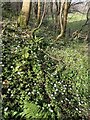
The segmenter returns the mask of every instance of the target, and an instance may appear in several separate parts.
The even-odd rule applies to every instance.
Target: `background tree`
[[[88,6],[87,17],[88,29],[88,42],[90,42],[90,1],[88,2],[87,3]],[[89,45],[89,47],[90,47],[90,46]]]
[[[59,21],[60,10],[61,2],[59,2],[56,0],[55,3],[56,7],[55,18],[55,22],[57,30],[59,27],[60,29],[60,19]]]
[[[35,33],[41,26],[45,15],[46,9],[46,0],[44,0],[44,8],[42,16],[40,20],[40,22],[38,26],[31,31],[31,37],[34,38],[35,38]]]
[[[60,12],[59,16],[60,24],[60,33],[57,37],[56,39],[58,40],[60,38],[64,36],[65,36],[66,25],[67,23],[67,18],[68,12],[70,5],[71,2],[68,2],[68,0],[63,0],[61,1]]]
[[[50,7],[52,19],[54,22],[54,18],[53,7],[53,0],[50,2]]]
[[[38,0],[38,8],[37,19],[37,23],[41,22],[40,21],[40,11],[41,9],[40,4],[40,0]]]

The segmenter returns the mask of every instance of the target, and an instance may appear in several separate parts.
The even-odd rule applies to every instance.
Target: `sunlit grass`
[[[82,14],[77,12],[73,13],[69,13],[68,16],[68,22],[72,22],[77,21],[86,20],[86,14]]]
[[[85,23],[86,21],[86,14],[76,13],[78,12],[74,13],[69,13],[68,16],[67,29],[70,28],[71,30],[71,32],[73,32],[77,30],[80,30]],[[87,26],[84,26],[82,30],[82,31],[86,32],[87,30]]]

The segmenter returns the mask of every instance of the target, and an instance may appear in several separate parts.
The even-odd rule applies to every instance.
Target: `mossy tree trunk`
[[[31,4],[30,0],[23,0],[23,3],[21,13],[18,19],[18,25],[22,27],[26,27],[28,25],[30,14],[31,8]]]

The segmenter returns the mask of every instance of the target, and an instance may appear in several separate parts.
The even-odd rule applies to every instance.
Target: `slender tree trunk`
[[[63,21],[62,16],[63,14],[64,2],[61,2],[60,15],[59,14],[60,20],[60,30],[61,32],[59,36],[58,34],[57,40],[61,37],[63,36],[64,30],[63,25]]]
[[[60,18],[59,20],[60,10],[61,2],[59,2],[56,0],[55,4],[56,2],[56,9],[55,20],[56,28],[59,29],[60,27]]]
[[[87,38],[89,45],[89,54],[90,52],[90,1],[88,2],[87,3],[87,8],[88,6],[87,15],[87,19],[86,24],[88,24],[88,38]],[[90,112],[90,111],[89,110],[89,112]],[[90,118],[90,115],[89,116]]]
[[[27,25],[28,25],[30,14],[31,6],[30,2],[31,4],[30,0],[25,1],[27,0],[23,0],[23,3],[21,13],[18,19],[18,22],[19,26],[24,27]]]
[[[69,3],[68,0],[67,1],[67,3],[66,1],[64,5],[64,9],[63,13],[64,11],[63,16],[63,30],[64,28],[63,33],[64,31],[63,35],[65,35],[67,22],[68,10],[69,5],[68,7]]]
[[[60,38],[65,36],[66,27],[67,23],[67,20],[68,10],[70,6],[70,2],[67,1],[69,0],[62,0],[61,4],[60,13],[60,28],[61,26],[60,30],[60,32],[61,30],[60,35],[58,35],[56,39],[58,40]]]
[[[38,7],[38,3],[36,1],[34,4],[34,8],[35,18],[37,19]]]
[[[46,0],[43,1],[45,1],[44,4],[44,10],[41,18],[40,21],[39,25],[31,31],[31,37],[35,39],[35,33],[41,26],[43,21],[44,15],[45,17],[46,7]]]
[[[53,22],[54,21],[54,17],[53,10],[53,1],[50,2],[50,7],[52,18]]]
[[[58,4],[57,0],[55,2],[56,6],[56,10],[55,17],[55,23],[57,26],[58,20]]]
[[[90,63],[90,2],[88,2],[88,7],[87,16],[88,30],[88,39],[87,37],[88,43],[88,66]],[[88,94],[89,92],[88,96],[90,96],[90,68],[89,66],[88,78],[89,76],[88,87]],[[88,109],[88,120],[90,120],[90,109]],[[88,108],[90,108],[90,101],[88,99]]]
[[[38,23],[37,21],[38,25],[40,21],[40,9],[41,11],[40,4],[40,0],[38,0],[38,8],[37,19]]]

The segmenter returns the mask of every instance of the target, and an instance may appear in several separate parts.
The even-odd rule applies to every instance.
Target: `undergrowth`
[[[52,39],[48,39],[48,37],[44,37],[44,36],[41,38],[37,37],[36,39],[31,39],[28,34],[28,29],[25,29],[25,30],[15,26],[15,24],[8,23],[8,24],[4,26],[3,31],[2,40],[3,44],[2,49],[3,47],[3,60],[2,58],[3,66],[3,72],[2,76],[3,80],[3,87],[2,91],[3,95],[3,118],[6,120],[12,120],[10,119],[19,120],[29,120],[33,118],[40,118],[41,120],[44,118],[56,120],[83,120],[81,119],[87,120],[88,112],[88,68],[87,43],[85,42],[81,42],[80,44],[79,40],[75,41],[73,40],[71,41],[67,39],[60,41],[56,42]]]

